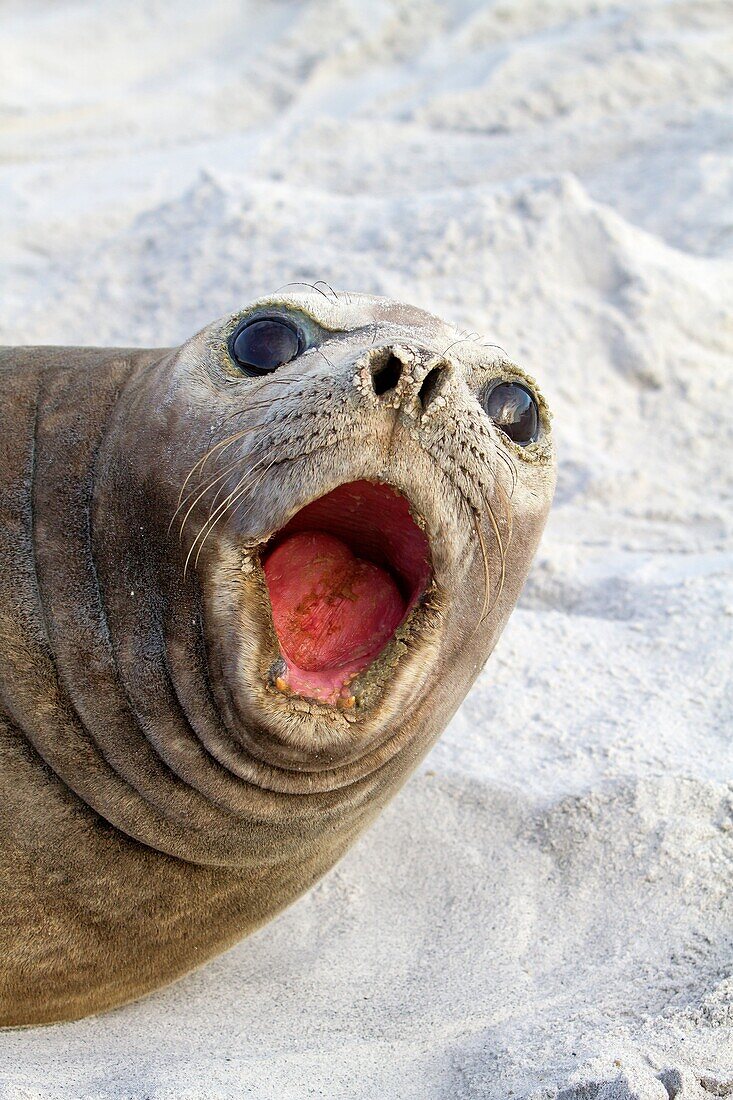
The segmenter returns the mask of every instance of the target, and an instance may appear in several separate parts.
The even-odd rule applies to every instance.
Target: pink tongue
[[[377,653],[391,636],[405,614],[405,603],[390,574],[373,563],[356,557],[345,543],[333,536],[307,531],[289,537],[270,554],[264,565],[276,632],[285,657],[301,669],[311,671],[339,667],[362,657]]]

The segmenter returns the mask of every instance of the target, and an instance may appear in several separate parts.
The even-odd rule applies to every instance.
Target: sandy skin
[[[58,348],[3,349],[0,353],[0,562],[0,1026],[18,1026],[78,1018],[129,1001],[184,974],[269,920],[327,871],[405,781],[450,719],[492,650],[523,585],[549,509],[555,477],[548,413],[534,383],[520,369],[428,313],[383,299],[312,293],[265,298],[204,330],[178,349],[135,350]],[[384,632],[377,612],[364,639],[357,614],[324,642],[324,614],[316,614],[312,645],[298,638],[298,667],[271,611],[288,600],[289,586],[270,601],[263,562],[300,524],[347,546],[358,561],[372,561],[400,587],[404,618]],[[280,320],[298,332],[298,354],[267,375],[248,375],[232,357],[232,338],[257,319]],[[524,386],[534,396],[537,438],[521,446],[496,427],[487,395],[499,384]],[[391,609],[394,597],[385,579],[377,587]],[[370,587],[365,565],[354,600]]]

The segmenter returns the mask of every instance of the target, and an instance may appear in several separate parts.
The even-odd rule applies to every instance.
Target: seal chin
[[[277,692],[350,711],[372,682],[381,679],[380,666],[397,640],[409,635],[432,583],[432,571],[429,541],[421,518],[414,514],[406,497],[391,485],[365,480],[347,482],[305,505],[262,546],[260,556],[279,652],[269,671],[269,683]]]

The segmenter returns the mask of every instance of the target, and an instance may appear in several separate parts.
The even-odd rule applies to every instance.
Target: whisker
[[[484,577],[484,597],[481,616],[479,620],[479,627],[488,613],[489,585],[491,579],[485,542],[481,531],[480,522],[478,515],[474,509],[470,509],[474,528],[481,551],[482,557]]]
[[[196,492],[195,488],[188,494],[184,501],[183,496],[186,486],[195,472],[199,467],[202,474],[205,465],[209,458],[217,451],[221,453],[240,439],[257,426],[252,426],[237,433],[221,441],[213,447],[203,456],[198,460],[185,479],[179,494],[178,504],[168,528],[169,534],[178,513],[192,494]]]
[[[278,464],[279,459],[273,459],[265,469],[261,471],[259,475],[255,481],[247,483],[240,482],[240,484],[231,495],[228,505],[232,510],[232,518],[236,512],[247,491],[254,492],[262,482],[262,481],[273,465]]]
[[[194,465],[184,481],[183,485],[179,494],[179,506],[187,484],[189,480],[199,467],[203,468],[210,455],[217,451],[221,447],[229,446],[229,440],[223,440],[212,448]],[[235,410],[222,419],[222,424],[237,416],[244,415],[255,409],[263,407],[271,407],[271,402],[262,402],[250,401],[243,408]],[[255,389],[255,394],[270,384],[284,385],[303,380],[300,378],[296,380],[290,379],[268,379],[263,382]],[[242,435],[259,427],[261,425],[254,425],[241,430]]]
[[[226,498],[214,509],[213,503],[209,516],[196,536],[189,550],[184,568],[184,575],[192,553],[202,535],[204,535],[204,542],[208,534],[228,508],[232,500],[237,494],[246,490],[255,472],[268,459],[266,454],[255,465],[246,471]],[[271,460],[264,473],[280,460],[276,457]],[[197,563],[203,542],[197,552],[195,564]]]
[[[269,456],[265,453],[263,454],[259,453],[254,448],[250,454],[249,452],[238,460],[240,462],[256,460],[246,471],[244,476],[253,475],[259,469]],[[224,487],[220,487],[211,503],[209,514],[211,516],[218,500]],[[237,465],[236,460],[232,467]]]
[[[185,527],[189,517],[196,506],[203,497],[220,482],[225,481],[229,474],[249,456],[240,455],[226,466],[217,476],[211,479],[189,507],[182,521],[179,533],[179,540],[182,540]],[[221,486],[211,503],[209,515],[210,515],[221,492]],[[193,494],[192,492],[186,499],[187,502]]]
[[[492,506],[485,494],[481,493],[488,514],[490,523],[499,549],[500,559],[500,575],[496,594],[487,614],[494,610],[503,590],[506,578],[506,553],[512,531],[511,519],[507,517],[507,523],[509,530],[509,538],[505,546],[498,522]],[[496,479],[495,486],[503,494],[507,500],[506,495]],[[511,511],[508,507],[507,511],[508,517],[511,517]]]
[[[197,567],[200,555],[209,536],[232,503],[240,499],[248,489],[255,488],[260,483],[271,467],[281,461],[277,457],[272,459],[266,468],[262,472],[253,486],[251,479],[243,478],[229,495],[208,518],[196,537],[189,551],[184,568],[184,576],[189,561],[197,542],[201,539],[194,562],[194,568]],[[250,469],[249,474],[253,473]]]
[[[495,452],[497,457],[501,459],[505,466],[509,471],[512,484],[511,490],[509,496],[509,500],[513,496],[517,482],[517,473],[516,466],[513,459],[503,451],[501,447],[496,444]]]
[[[509,360],[508,354],[504,348],[497,344],[486,341],[482,341],[479,333],[473,332],[469,333],[461,332],[459,338],[455,340],[440,354],[444,357],[450,349],[464,342],[473,342],[484,348],[494,348],[502,352],[502,354]]]
[[[334,299],[334,301],[338,302],[338,297],[335,291],[331,285],[325,280],[321,279],[316,281],[313,285],[315,289],[320,284],[324,285],[330,292]]]
[[[307,286],[315,292],[320,293],[328,301],[328,296],[324,291],[320,290],[317,284],[313,284],[303,280],[304,281],[294,281],[284,284],[276,289],[275,293],[279,293],[279,291],[287,289],[290,287]],[[323,282],[323,279],[318,281]],[[335,292],[333,292],[334,296],[335,298]]]
[[[181,487],[179,494],[176,511],[174,513],[168,528],[169,533],[182,502],[184,492],[189,481],[200,467],[203,468],[203,465],[211,454],[220,447],[222,446],[225,441],[221,441],[213,447],[197,460],[188,473]]]
[[[317,348],[316,350],[320,353],[333,373],[335,374],[336,370],[334,366],[330,361],[321,348]]]
[[[320,452],[333,449],[333,444],[326,444],[313,448],[309,451],[302,451],[295,455],[289,455],[273,459],[269,465],[258,476],[256,484],[248,486],[245,479],[241,479],[227,499],[218,506],[215,514],[209,517],[194,541],[188,553],[184,567],[184,576],[196,545],[203,534],[203,539],[196,554],[194,568],[197,563],[205,542],[219,521],[225,513],[228,507],[238,507],[247,488],[254,488],[259,484],[274,465],[296,462],[303,458],[309,458]]]
[[[201,528],[195,537],[187,554],[184,565],[183,575],[186,576],[190,560],[196,546],[199,540],[206,529],[212,522],[212,516],[210,515]],[[222,508],[226,508],[226,500],[217,510],[217,514]],[[198,555],[197,553],[196,562],[198,561]],[[238,484],[242,484],[241,479]]]
[[[332,443],[328,443],[315,447],[310,450],[304,450],[294,455],[290,455],[273,461],[270,465],[278,464],[293,463],[305,458],[309,458],[323,451],[331,450],[335,447]],[[234,516],[244,494],[240,492],[238,501],[232,503],[232,516]],[[269,470],[270,466],[258,477],[256,484],[251,486],[252,489],[256,488]]]
[[[199,465],[202,473],[206,464],[213,455],[217,453],[217,462],[223,453],[231,446],[242,439],[251,431],[255,430],[260,425],[253,425],[237,431],[210,448],[194,467],[192,471],[193,473]],[[184,489],[187,482],[184,482]]]
[[[439,357],[444,357],[453,347],[463,342],[461,339],[456,339],[453,343],[449,344],[447,348],[442,352],[438,353]]]
[[[496,486],[497,490],[504,499],[507,530],[505,550],[508,550],[513,536],[513,514],[511,506],[511,500],[501,484],[497,481]]]
[[[241,408],[234,410],[221,420],[225,422],[237,416],[246,415],[254,410],[263,409],[270,409],[274,406],[271,400],[248,400],[246,405]],[[292,386],[297,384],[303,381],[304,376],[299,376],[295,378],[270,379],[260,384],[253,392],[254,397],[269,385]]]
[[[204,488],[197,495],[186,512],[182,520],[179,532],[179,540],[182,540],[187,521],[196,506],[201,500],[222,478],[226,478],[229,473],[236,463],[229,465],[218,477],[210,480]],[[196,492],[195,488],[186,498],[182,505],[180,505],[173,517],[172,524],[181,508],[185,505]]]

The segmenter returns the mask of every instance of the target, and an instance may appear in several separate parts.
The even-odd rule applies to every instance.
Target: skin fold
[[[131,1000],[183,975],[272,918],[326,872],[394,795],[440,734],[485,663],[523,586],[550,506],[556,473],[547,410],[534,382],[502,355],[421,310],[385,299],[313,291],[261,299],[172,349],[0,348],[0,1027],[76,1019]],[[429,585],[379,657],[350,681],[347,702],[323,703],[283,688],[278,643],[259,550],[305,505],[349,481],[385,482],[403,495],[430,545]],[[228,341],[243,319],[260,315],[295,319],[306,338],[302,353],[265,377],[245,377],[233,362]],[[485,388],[496,381],[519,381],[533,391],[541,418],[538,441],[521,448],[499,431],[480,403]],[[378,394],[372,380],[386,363],[400,378]]]

